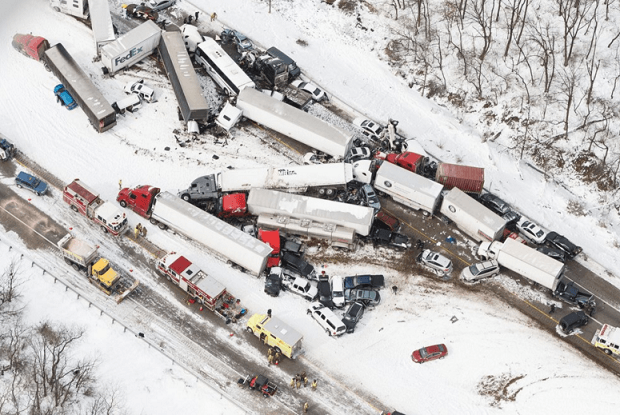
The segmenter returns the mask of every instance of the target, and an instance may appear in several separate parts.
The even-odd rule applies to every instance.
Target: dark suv
[[[569,240],[565,237],[561,235],[556,232],[549,232],[546,237],[545,242],[563,251],[567,254],[569,258],[573,258],[582,252],[582,248],[574,244]]]
[[[560,327],[564,333],[569,334],[573,332],[577,328],[587,325],[589,321],[589,317],[582,311],[577,311],[579,312],[574,312],[567,315],[562,318],[559,323]]]
[[[356,301],[350,305],[344,314],[342,320],[347,328],[347,333],[353,333],[356,325],[363,316],[364,312],[364,304],[358,301]]]
[[[313,266],[307,262],[300,256],[294,254],[290,252],[284,252],[281,258],[283,266],[301,275],[302,277],[312,279],[316,279],[316,273]]]
[[[272,267],[269,272],[266,278],[264,290],[265,293],[271,296],[276,297],[278,296],[281,290],[282,284],[282,271],[280,267]]]
[[[319,277],[319,280],[317,285],[318,293],[318,301],[326,307],[332,309],[335,307],[332,300],[332,296],[331,285],[328,278],[323,278]]]

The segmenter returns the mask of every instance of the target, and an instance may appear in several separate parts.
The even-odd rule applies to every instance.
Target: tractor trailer
[[[347,183],[354,181],[370,182],[370,175],[365,173],[370,172],[370,161],[364,160],[353,165],[348,163],[331,163],[327,164],[298,166],[294,165],[279,168],[267,166],[259,168],[226,170],[199,178],[192,182],[189,188],[179,192],[180,197],[187,201],[198,201],[208,199],[217,199],[223,194],[233,192],[248,191],[253,188],[276,189],[282,189],[288,192],[305,192],[310,188],[316,188],[320,195],[333,196],[338,188],[344,188]]]
[[[322,120],[253,88],[245,88],[239,92],[237,100],[237,108],[241,109],[244,116],[264,126],[333,157],[337,160],[344,159],[349,153],[352,146],[353,135],[327,123]]]
[[[478,250],[478,256],[487,259],[495,259],[500,265],[541,285],[549,289],[554,293],[556,292],[562,275],[564,271],[564,264],[544,254],[513,239],[509,238],[504,242],[495,241],[491,242],[482,242]]]
[[[114,41],[105,45],[100,49],[101,61],[104,66],[104,73],[114,74],[121,69],[128,67],[151,55],[158,46],[160,42],[162,30],[152,21],[148,20],[128,32]]]
[[[458,228],[470,237],[479,242],[499,240],[503,236],[503,232],[507,221],[496,214],[478,202],[458,188],[453,188],[444,197],[440,212],[456,224]]]
[[[389,162],[383,162],[376,172],[374,183],[374,188],[379,192],[389,195],[397,202],[414,209],[423,211],[433,215],[439,204],[443,186],[431,180]]]
[[[126,188],[120,190],[116,200],[124,207],[129,207],[137,213],[162,229],[170,228],[204,245],[208,248],[251,273],[255,275],[260,275],[266,267],[272,248],[268,245],[195,206],[168,192],[160,192],[159,188],[146,185],[132,189]]]

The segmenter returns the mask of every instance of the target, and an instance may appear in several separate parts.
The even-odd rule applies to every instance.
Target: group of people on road
[[[282,356],[280,351],[277,348],[273,347],[269,347],[268,352],[268,359],[269,365],[273,364],[278,365],[280,362]]]

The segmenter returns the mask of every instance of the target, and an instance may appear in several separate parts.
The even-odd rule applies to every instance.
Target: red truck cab
[[[221,196],[218,201],[217,216],[221,218],[240,217],[247,215],[247,208],[246,197],[245,193],[235,193]]]
[[[49,49],[49,42],[45,38],[38,36],[34,36],[30,34],[15,34],[12,41],[12,46],[21,53],[37,61],[41,61],[44,55],[45,50]]]
[[[391,153],[387,154],[379,152],[375,156],[376,160],[377,159],[385,160],[391,163],[399,166],[415,173],[421,174],[423,170],[425,162],[425,157],[419,154],[411,152],[395,153]]]
[[[267,261],[267,268],[278,267],[280,264],[280,235],[278,230],[266,231],[268,230],[258,229],[258,239],[267,244],[273,249]]]
[[[139,186],[133,189],[127,188],[120,189],[116,199],[123,208],[130,207],[133,211],[146,218],[149,219],[151,215],[153,203],[156,195],[160,192],[160,188],[147,185]]]

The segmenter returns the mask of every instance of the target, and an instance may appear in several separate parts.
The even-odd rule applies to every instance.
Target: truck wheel
[[[276,347],[274,347],[275,352],[278,353],[282,354],[282,352],[280,348]]]
[[[156,225],[159,223],[154,219],[150,218],[152,219],[149,220],[151,224]]]
[[[16,184],[17,187],[21,189],[22,187],[22,185],[18,184]]]
[[[101,226],[101,228],[104,233],[108,233],[108,229],[104,226]]]
[[[73,265],[72,260],[71,262],[68,258],[64,258],[64,259],[67,264],[72,266]]]
[[[161,230],[165,230],[166,229],[166,225],[162,223],[159,223],[158,226]]]
[[[72,205],[71,208],[73,210],[76,212],[78,212],[78,208],[74,205]]]
[[[247,327],[246,330],[247,332],[253,334],[253,331],[251,327]]]
[[[80,269],[79,265],[78,265],[74,263],[73,262],[72,267],[74,270],[79,272],[80,270]]]
[[[53,9],[55,10],[53,11],[60,12],[60,8],[58,7],[54,7]]]
[[[604,351],[606,354],[611,356],[612,352],[610,351],[612,350],[606,349]]]
[[[127,206],[127,205],[126,201],[122,200],[118,203],[122,206],[120,207],[126,208]]]
[[[190,197],[189,194],[186,193],[181,196],[181,197],[184,201],[188,202],[190,201]]]

